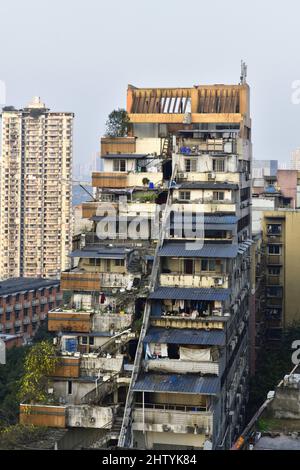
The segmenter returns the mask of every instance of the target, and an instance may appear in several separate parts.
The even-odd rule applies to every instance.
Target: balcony
[[[92,174],[92,186],[94,187],[105,188],[118,188],[118,189],[127,187],[127,177],[128,173],[126,172],[95,172],[93,173]]]
[[[38,405],[20,404],[20,424],[51,427],[62,428],[66,428],[66,407],[62,406]]]
[[[131,314],[122,314],[104,313],[102,314],[98,313],[93,316],[92,331],[99,331],[108,332],[112,331],[116,332],[117,331],[121,331],[127,328],[131,325],[133,317]]]
[[[108,154],[116,154],[120,153],[120,159],[122,153],[128,154],[136,152],[136,141],[135,137],[102,137],[101,140],[101,156],[104,156]]]
[[[223,317],[221,318],[216,316],[212,317],[202,318],[197,318],[174,316],[164,316],[158,317],[152,316],[150,319],[151,326],[166,328],[180,328],[203,329],[217,329],[224,330],[226,325],[230,317]]]
[[[93,428],[100,428],[111,429],[113,421],[113,409],[110,407],[93,406],[85,405],[72,405],[67,408],[67,427]]]
[[[147,371],[159,372],[172,373],[197,373],[206,374],[219,375],[219,363],[211,361],[189,361],[174,359],[156,359],[146,360],[143,362],[144,368]]]
[[[22,325],[22,321],[20,320],[16,320],[14,324],[16,328],[17,327],[20,327]]]
[[[281,255],[270,255],[268,256],[267,257],[267,264],[270,265],[282,265],[282,259]]]
[[[164,405],[146,404],[144,410],[141,404],[137,404],[133,412],[133,430],[142,431],[162,432],[171,431],[175,433],[180,433],[184,434],[189,433],[206,434],[212,434],[213,428],[213,414],[209,411],[192,411],[196,408],[184,406],[177,410],[175,406],[168,408]]]
[[[35,314],[32,316],[32,323],[35,323],[39,321],[39,315]]]
[[[168,274],[160,274],[160,285],[166,287],[170,286],[181,287],[193,287],[197,288],[204,287],[210,288],[211,287],[219,287],[221,286],[225,288],[229,288],[229,276],[223,275],[224,274],[216,275],[209,274],[205,275],[197,275],[179,274],[175,274],[172,273]]]
[[[87,333],[91,331],[91,319],[92,313],[80,312],[68,311],[70,312],[56,310],[58,311],[54,311],[48,312],[48,331],[66,331],[83,332],[87,332]]]
[[[274,275],[273,276],[269,275],[267,278],[267,285],[274,285],[278,286],[282,285],[281,279],[280,276]]]
[[[32,306],[36,306],[39,305],[40,301],[39,299],[33,299],[32,302]]]
[[[21,310],[22,308],[22,304],[20,303],[16,303],[14,307],[16,311],[17,310]]]
[[[31,307],[31,302],[27,301],[24,301],[24,308],[28,308]]]
[[[26,316],[28,317],[24,317],[23,322],[24,325],[27,325],[31,323],[31,321],[30,317]]]
[[[74,357],[59,357],[59,360],[55,367],[55,369],[50,375],[53,377],[74,378],[78,378],[80,375],[80,358]]]
[[[64,290],[90,291],[98,291],[101,289],[100,278],[100,273],[88,273],[84,271],[80,272],[72,271],[66,271],[61,273],[61,289]]]

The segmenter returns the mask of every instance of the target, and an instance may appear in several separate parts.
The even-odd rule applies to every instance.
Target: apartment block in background
[[[49,279],[35,278],[14,278],[0,282],[0,332],[9,344],[24,342],[33,337],[39,326],[45,322],[49,310],[57,307],[61,304],[62,296],[60,289],[59,281]],[[15,337],[19,338],[17,342],[12,342]]]
[[[7,279],[13,277],[59,277],[61,271],[69,267],[68,257],[71,247],[71,210],[72,144],[72,133],[73,113],[52,112],[36,97],[28,106],[19,110],[12,107],[5,107],[2,111],[2,126],[1,187],[0,210],[0,279]]]
[[[277,210],[264,212],[263,229],[264,262],[265,278],[265,325],[267,332],[268,339],[272,341],[279,340],[283,329],[294,323],[298,323],[300,318],[299,287],[300,265],[299,243],[300,223],[300,211],[289,209],[279,209]]]

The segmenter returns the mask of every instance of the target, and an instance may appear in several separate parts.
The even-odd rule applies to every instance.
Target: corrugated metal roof
[[[98,259],[104,258],[107,259],[124,259],[129,252],[132,251],[125,248],[111,247],[105,247],[91,248],[93,247],[85,249],[76,250],[71,253],[69,257],[91,258]]]
[[[144,339],[144,343],[156,343],[179,344],[211,345],[225,346],[225,334],[223,330],[213,330],[209,331],[196,329],[183,329],[173,328],[167,329],[163,328],[151,327],[148,331]]]
[[[194,257],[211,258],[236,258],[238,251],[238,245],[234,244],[204,244],[202,248],[197,249],[197,245],[199,245],[199,242],[194,242],[195,249],[189,249],[193,246],[193,242],[187,244],[185,241],[181,243],[168,243],[163,246],[159,251],[159,256],[163,257],[189,257],[196,258]]]
[[[230,183],[222,182],[200,182],[194,181],[196,182],[189,182],[183,183],[178,185],[177,188],[181,190],[184,189],[209,189],[216,190],[220,189],[229,190],[237,190],[239,185]]]
[[[147,157],[149,155],[147,154],[127,154],[123,153],[121,154],[107,154],[102,156],[101,158],[110,159],[115,159],[113,158],[120,159],[142,159]]]
[[[231,293],[231,289],[219,288],[188,288],[166,287],[158,287],[155,291],[150,293],[149,299],[163,299],[186,300],[192,300],[215,301],[224,301],[228,299]]]
[[[33,291],[38,289],[59,286],[60,281],[56,279],[32,278],[19,277],[17,278],[13,278],[6,280],[0,281],[0,297],[6,295],[17,293],[26,292],[29,290]]]
[[[181,393],[188,394],[217,395],[220,391],[220,381],[218,377],[200,377],[196,375],[188,374],[157,374],[147,373],[145,374],[141,374],[137,380],[133,388],[134,391],[157,392]]]

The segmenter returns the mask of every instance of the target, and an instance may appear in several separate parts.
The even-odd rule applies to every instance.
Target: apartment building
[[[117,442],[120,447],[154,448],[228,449],[242,427],[248,391],[247,384],[249,370],[248,329],[249,316],[251,225],[250,191],[251,187],[251,127],[248,84],[232,86],[218,85],[179,89],[138,89],[129,85],[127,95],[127,109],[131,124],[127,137],[105,137],[101,139],[102,170],[91,175],[96,197],[82,205],[82,215],[93,222],[93,229],[74,238],[71,268],[61,273],[61,287],[69,297],[69,303],[49,313],[49,330],[58,333],[56,343],[61,368],[53,373],[48,403],[30,405],[30,413],[26,413],[29,404],[21,404],[21,422],[67,428],[70,433],[76,427],[81,429],[81,437],[93,428],[96,434],[86,447],[104,447]],[[180,217],[186,219],[188,227],[183,224]]]
[[[0,332],[3,338],[10,344],[17,344],[24,343],[30,339],[35,333],[40,325],[44,323],[47,317],[48,311],[59,306],[62,301],[62,294],[60,291],[59,281],[49,279],[35,278],[13,278],[0,283]]]
[[[127,96],[127,109],[132,127],[132,136],[142,140],[165,138],[164,148],[171,148],[170,155],[166,154],[163,164],[163,174],[169,177],[167,210],[163,216],[153,266],[149,295],[146,303],[143,322],[119,442],[120,447],[184,449],[228,449],[243,424],[248,391],[249,355],[249,321],[251,222],[251,125],[249,103],[249,86],[244,82],[235,86],[227,85],[199,86],[183,89],[140,89],[129,86]],[[197,217],[203,220],[201,229],[194,235],[180,231],[182,224],[178,212],[190,219],[193,229],[197,228]]]
[[[265,322],[267,331],[268,339],[272,341],[279,340],[283,329],[295,323],[299,322],[300,315],[299,304],[299,285],[298,280],[300,275],[298,249],[300,225],[300,211],[289,209],[276,209],[278,210],[264,212],[263,227],[264,264],[265,280]]]
[[[18,110],[12,107],[5,107],[2,111],[2,127],[1,131],[2,141],[1,172],[0,227],[0,279],[7,279],[13,277],[59,277],[61,271],[69,267],[69,254],[71,247],[71,197],[72,157],[72,131],[73,113],[52,112],[36,97],[26,108]]]

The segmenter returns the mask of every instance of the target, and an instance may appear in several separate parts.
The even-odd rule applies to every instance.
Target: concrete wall
[[[113,412],[112,408],[110,407],[91,406],[87,405],[82,405],[80,406],[69,406],[67,409],[67,426],[72,427],[95,428],[100,428],[106,426],[110,428],[112,424]]]

